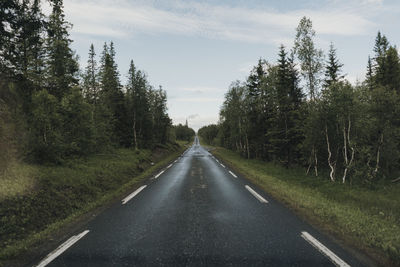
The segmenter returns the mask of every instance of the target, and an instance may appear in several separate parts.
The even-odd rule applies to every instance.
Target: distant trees
[[[94,46],[90,46],[87,65],[80,78],[77,57],[71,47],[72,41],[68,34],[72,26],[65,18],[62,0],[50,0],[52,11],[48,17],[44,16],[40,8],[40,0],[29,0],[23,1],[7,0],[0,3],[0,87],[0,148],[10,154],[18,150],[21,156],[26,156],[31,160],[41,162],[60,162],[67,157],[84,155],[116,147],[152,148],[157,144],[172,141],[169,137],[172,130],[171,121],[167,113],[167,94],[161,87],[156,90],[149,84],[143,71],[137,70],[132,60],[126,86],[121,85],[119,71],[115,59],[116,52],[113,42],[105,43],[98,63]]]
[[[217,144],[217,140],[216,139],[218,136],[218,130],[219,132],[218,126],[214,124],[210,124],[210,125],[203,127],[200,129],[199,130],[198,135],[202,137],[204,142],[207,144],[211,145],[215,145]]]
[[[299,23],[293,48],[288,52],[284,46],[279,47],[277,64],[270,64],[260,59],[250,74],[246,82],[237,81],[232,84],[225,96],[225,100],[220,111],[220,121],[218,125],[210,125],[199,129],[199,134],[206,143],[223,146],[240,153],[245,157],[278,162],[288,167],[293,164],[303,165],[307,173],[313,172],[315,176],[328,177],[332,181],[371,184],[378,180],[390,180],[400,176],[400,60],[396,47],[392,46],[384,35],[378,32],[374,48],[374,56],[368,58],[366,78],[363,83],[353,86],[347,81],[342,73],[342,67],[333,44],[330,45],[327,61],[323,63],[323,53],[314,45],[315,32],[309,19],[304,17]],[[303,92],[307,92],[307,98]]]
[[[189,141],[194,137],[195,133],[195,131],[191,128],[187,127],[189,126],[187,125],[177,124],[179,125],[174,125],[173,128],[176,140]]]

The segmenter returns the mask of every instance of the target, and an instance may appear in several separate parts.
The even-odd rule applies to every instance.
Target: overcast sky
[[[398,29],[400,13],[400,1],[374,0],[277,0],[261,1],[251,0],[221,1],[127,0],[64,0],[66,19],[74,25],[71,34],[74,49],[80,57],[81,68],[85,68],[89,46],[93,43],[99,56],[104,42],[114,41],[117,53],[116,57],[121,75],[121,80],[125,82],[130,59],[133,59],[137,67],[147,73],[151,84],[156,87],[161,84],[167,92],[169,113],[174,123],[184,123],[187,118],[190,126],[197,130],[201,126],[218,121],[219,109],[230,83],[238,79],[244,80],[252,67],[261,56],[271,63],[276,63],[279,44],[284,44],[288,49],[292,46],[296,27],[302,16],[309,16],[317,33],[317,46],[327,52],[330,42],[334,43],[348,79],[352,82],[363,80],[368,56],[372,54],[374,40],[378,30],[382,31],[392,44],[400,44],[400,33]]]

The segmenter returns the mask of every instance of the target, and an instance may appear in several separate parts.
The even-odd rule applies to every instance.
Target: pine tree
[[[398,52],[396,48],[396,47],[391,46],[387,49],[385,57],[385,72],[383,76],[382,85],[386,87],[390,90],[395,90],[399,95],[400,91],[400,62]]]
[[[336,51],[336,50],[331,42],[329,50],[328,59],[328,60],[326,64],[324,87],[327,88],[333,83],[337,82],[344,77],[341,73],[341,68],[343,67],[343,63],[342,65],[337,58]]]
[[[138,123],[137,105],[139,104],[137,100],[137,91],[136,93],[137,83],[136,68],[134,64],[133,60],[131,60],[129,69],[128,74],[128,79],[126,87],[127,91],[126,96],[126,101],[128,125],[128,130],[131,141],[128,143],[136,149],[138,149],[138,136],[137,125],[138,127],[137,121]]]
[[[368,56],[367,70],[366,74],[366,78],[365,82],[369,90],[372,90],[374,86],[374,76],[372,62],[370,56]]]
[[[72,41],[70,40],[68,31],[72,26],[65,19],[63,8],[63,0],[51,0],[52,8],[52,12],[49,18],[47,32],[48,36],[46,40],[46,48],[47,52],[46,57],[46,78],[48,91],[59,99],[61,99],[70,89],[70,88],[78,83],[77,74],[79,69],[78,64],[73,52],[70,47]]]
[[[2,80],[6,79],[12,79],[15,74],[15,45],[15,29],[17,29],[17,18],[18,6],[16,2],[12,0],[5,0],[0,2],[0,21],[3,23],[0,23],[0,73]]]
[[[89,51],[89,55],[86,68],[83,77],[83,93],[85,97],[89,104],[90,103],[96,105],[98,101],[99,95],[99,85],[98,78],[97,63],[95,57],[96,56],[93,44],[91,44]]]
[[[268,127],[268,134],[271,138],[270,142],[273,148],[273,152],[278,160],[282,162],[287,167],[294,161],[295,157],[299,153],[298,148],[302,139],[299,125],[301,124],[300,119],[300,111],[302,99],[302,92],[298,85],[298,75],[295,68],[293,54],[289,58],[283,45],[281,45],[279,53],[276,87],[277,109],[273,118],[273,127]]]
[[[374,59],[375,63],[374,70],[375,82],[378,84],[384,84],[386,69],[386,53],[388,49],[389,45],[389,43],[385,35],[382,35],[379,31],[375,40],[375,44],[374,49],[375,55]]]
[[[265,149],[264,145],[265,133],[264,127],[266,126],[263,111],[264,111],[262,98],[265,98],[265,92],[263,88],[263,80],[266,73],[264,69],[266,64],[267,63],[259,58],[258,64],[254,67],[247,80],[247,97],[246,95],[247,114],[246,116],[248,120],[248,133],[246,143],[248,143],[248,156],[261,157]]]
[[[112,117],[110,122],[113,126],[113,143],[116,145],[120,145],[127,146],[128,136],[127,138],[126,112],[124,95],[121,89],[122,87],[119,80],[119,74],[115,60],[115,52],[112,41],[109,49],[105,43],[101,61],[100,76],[101,92],[100,94],[101,102],[110,113]]]
[[[151,102],[150,110],[153,117],[153,129],[154,141],[157,143],[166,144],[168,136],[168,131],[171,124],[171,120],[167,113],[167,96],[165,92],[160,85],[158,90],[153,90],[151,95],[151,99],[150,104]]]

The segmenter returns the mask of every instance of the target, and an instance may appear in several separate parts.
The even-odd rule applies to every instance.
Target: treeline
[[[167,113],[167,94],[162,88],[156,89],[149,84],[145,72],[138,70],[131,60],[126,85],[121,84],[119,71],[115,59],[116,52],[113,42],[105,43],[98,62],[93,44],[89,50],[89,57],[85,71],[79,71],[78,59],[71,47],[72,41],[69,36],[71,25],[65,18],[62,0],[50,0],[52,11],[48,17],[43,15],[39,0],[5,0],[0,2],[0,102],[0,160],[4,166],[8,158],[19,155],[37,162],[60,162],[67,157],[84,155],[117,147],[148,148],[168,142],[173,135],[171,121]]]
[[[245,157],[277,162],[289,167],[293,165],[303,165],[308,173],[312,173],[319,177],[322,169],[332,181],[370,183],[380,180],[396,180],[400,175],[400,64],[398,52],[395,46],[391,45],[385,36],[378,32],[373,50],[374,55],[368,59],[366,80],[354,86],[349,83],[342,72],[342,66],[337,57],[335,47],[331,44],[326,60],[321,49],[316,48],[314,40],[315,36],[311,20],[304,17],[298,25],[293,47],[289,51],[282,45],[279,50],[278,63],[272,64],[260,59],[245,82],[235,81],[230,87],[220,112],[220,121],[218,125],[212,125],[201,128],[198,132],[206,142],[222,146],[239,152]]]
[[[177,140],[188,141],[188,142],[192,140],[192,139],[195,135],[195,131],[192,128],[188,127],[187,121],[185,125],[180,124],[176,125],[174,125],[174,129],[175,137]]]

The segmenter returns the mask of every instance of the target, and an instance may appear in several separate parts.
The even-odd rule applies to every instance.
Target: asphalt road
[[[192,147],[173,163],[151,179],[144,185],[96,217],[82,229],[67,240],[40,262],[41,266],[92,266],[151,266],[155,265],[182,266],[340,266],[362,266],[359,262],[348,253],[309,225],[301,220],[285,207],[272,199],[258,188],[223,165],[201,146],[196,139]]]

